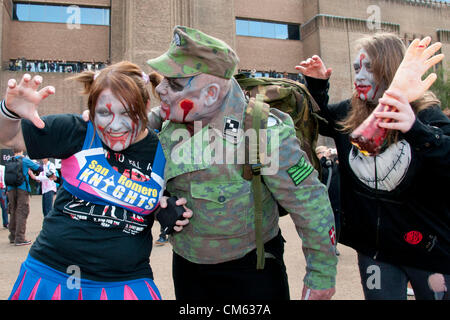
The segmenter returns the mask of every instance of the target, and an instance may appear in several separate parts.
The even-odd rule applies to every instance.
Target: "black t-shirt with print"
[[[78,267],[82,278],[98,281],[122,281],[147,277],[153,279],[149,258],[152,247],[151,228],[154,222],[154,213],[147,216],[141,216],[115,206],[98,205],[78,199],[61,187],[58,191],[53,210],[44,220],[43,227],[30,252],[31,256],[57,270],[66,273],[71,265]],[[53,115],[42,118],[46,125],[42,131],[26,120],[22,120],[22,130],[28,153],[32,159],[52,158],[65,159],[80,151],[83,145],[87,130],[87,123],[76,115]],[[154,132],[150,132],[146,138],[132,145],[122,152],[115,152],[103,145],[106,159],[113,168],[133,180],[144,181],[148,180],[151,174],[152,164],[159,140]]]

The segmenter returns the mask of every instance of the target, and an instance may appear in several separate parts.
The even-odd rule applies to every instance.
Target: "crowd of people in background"
[[[300,74],[295,74],[289,73],[286,71],[282,72],[278,72],[274,70],[264,71],[256,71],[255,69],[251,70],[244,69],[240,69],[238,72],[239,74],[243,74],[248,78],[268,77],[273,78],[284,78],[289,79],[303,83],[304,83],[304,79],[302,75]]]
[[[61,60],[28,60],[25,58],[11,59],[7,70],[12,71],[37,72],[50,72],[73,73],[79,73],[85,71],[98,71],[103,69],[111,63],[109,61],[105,62],[85,61],[84,62],[78,61],[77,62]]]
[[[12,209],[8,208],[11,202],[8,198],[9,191],[16,189],[21,189],[27,192],[25,196],[24,194],[25,201],[19,201],[24,203],[28,202],[28,196],[38,194],[43,194],[42,205],[42,209],[44,217],[52,209],[55,194],[60,185],[60,159],[53,159],[50,162],[49,159],[35,160],[31,160],[28,156],[24,155],[19,152],[16,155],[26,159],[29,165],[31,165],[30,161],[41,168],[43,168],[36,171],[26,169],[27,182],[22,186],[18,188],[7,187],[5,181],[5,163],[11,160],[14,155],[13,150],[2,149],[2,158],[0,162],[0,202],[2,213],[2,224],[4,229],[9,229],[9,223],[11,219],[9,219],[8,215]],[[25,207],[20,209],[21,211],[21,216],[25,217],[21,220],[21,224],[26,226],[26,218],[28,216],[30,209]],[[15,234],[16,224],[14,224],[14,229],[11,233]],[[31,244],[31,242],[27,242],[26,244]],[[12,240],[10,236],[10,241]]]
[[[98,71],[103,69],[110,65],[110,61],[103,62],[87,61],[83,61],[49,60],[27,60],[26,58],[22,57],[23,58],[11,59],[9,63],[8,70],[11,71],[38,72],[46,72],[79,73],[86,71]],[[291,74],[286,71],[282,72],[278,72],[274,70],[264,71],[242,69],[238,71],[248,77],[256,78],[257,77],[284,78],[289,79],[303,83],[305,82],[301,74]]]

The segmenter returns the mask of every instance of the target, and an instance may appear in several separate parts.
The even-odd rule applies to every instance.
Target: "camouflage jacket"
[[[193,137],[188,133],[185,125],[166,121],[159,135],[167,160],[165,175],[168,191],[174,196],[187,198],[187,205],[194,213],[189,225],[180,232],[169,238],[175,252],[192,262],[202,264],[215,264],[241,258],[255,248],[254,215],[253,197],[251,183],[242,177],[243,166],[238,158],[243,153],[243,138],[240,132],[244,125],[247,102],[237,82],[233,80],[233,86],[217,116],[207,126],[195,128]],[[317,178],[317,173],[311,165],[296,136],[293,121],[288,115],[274,108],[269,116],[267,135],[268,155],[273,157],[263,172],[263,241],[266,242],[275,237],[279,230],[279,215],[276,201],[290,213],[302,242],[307,265],[307,273],[303,282],[312,289],[328,289],[335,285],[336,268],[337,260],[333,245],[334,219],[326,188]],[[151,119],[150,124],[155,125],[155,119]]]

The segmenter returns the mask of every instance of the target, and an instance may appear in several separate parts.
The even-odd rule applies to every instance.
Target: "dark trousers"
[[[2,217],[3,227],[7,227],[9,223],[7,207],[7,195],[6,190],[2,189],[0,189],[0,204],[2,213]]]
[[[48,191],[42,195],[42,208],[44,217],[46,217],[53,207],[53,203],[55,192],[53,191]]]
[[[30,197],[28,192],[20,189],[13,189],[8,192],[8,211],[10,215],[10,219],[9,228],[10,233],[9,238],[11,243],[20,243],[26,241],[25,236],[27,219],[30,211],[29,200],[30,202]]]
[[[406,266],[396,265],[380,261],[358,253],[358,263],[364,295],[366,300],[407,300],[407,285],[409,281],[414,291],[416,300],[430,300],[441,299],[444,297],[439,297],[439,293],[433,292],[429,285],[430,277],[435,273]],[[443,275],[447,284],[450,284],[450,275]]]
[[[175,253],[173,255],[173,276],[176,300],[194,300],[218,302],[226,300],[290,300],[287,272],[283,259],[284,240],[280,234],[265,244],[265,250],[270,257],[266,255],[265,268],[262,270],[256,270],[256,249],[242,258],[228,262],[213,265],[199,264],[192,263]]]

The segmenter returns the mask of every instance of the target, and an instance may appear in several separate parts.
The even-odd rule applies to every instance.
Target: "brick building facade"
[[[0,44],[0,55],[2,66],[0,73],[0,91],[5,92],[7,80],[12,77],[19,78],[21,74],[7,70],[9,60],[21,57],[31,60],[37,59],[75,61],[111,61],[130,60],[150,71],[145,63],[147,59],[158,56],[167,49],[171,40],[173,27],[178,24],[198,28],[224,40],[234,48],[240,57],[240,69],[266,72],[272,70],[279,72],[295,73],[295,65],[314,54],[319,54],[334,71],[331,83],[331,101],[339,101],[350,96],[353,84],[351,64],[354,55],[353,42],[362,35],[382,30],[396,33],[407,42],[416,37],[431,35],[434,41],[441,41],[443,45],[442,51],[446,56],[444,64],[448,70],[450,59],[450,3],[434,0],[421,1],[409,0],[185,0],[46,0],[34,0],[22,1],[0,0],[0,31],[2,36]],[[24,3],[55,4],[96,7],[110,9],[110,25],[80,25],[78,29],[67,23],[29,22],[13,20],[13,3]],[[40,114],[74,112],[79,113],[85,107],[85,99],[79,95],[79,85],[63,80],[71,75],[65,73],[43,73],[45,84],[53,84],[58,92],[41,106]],[[299,40],[290,40],[237,35],[236,18],[245,20],[297,25],[299,29]]]

